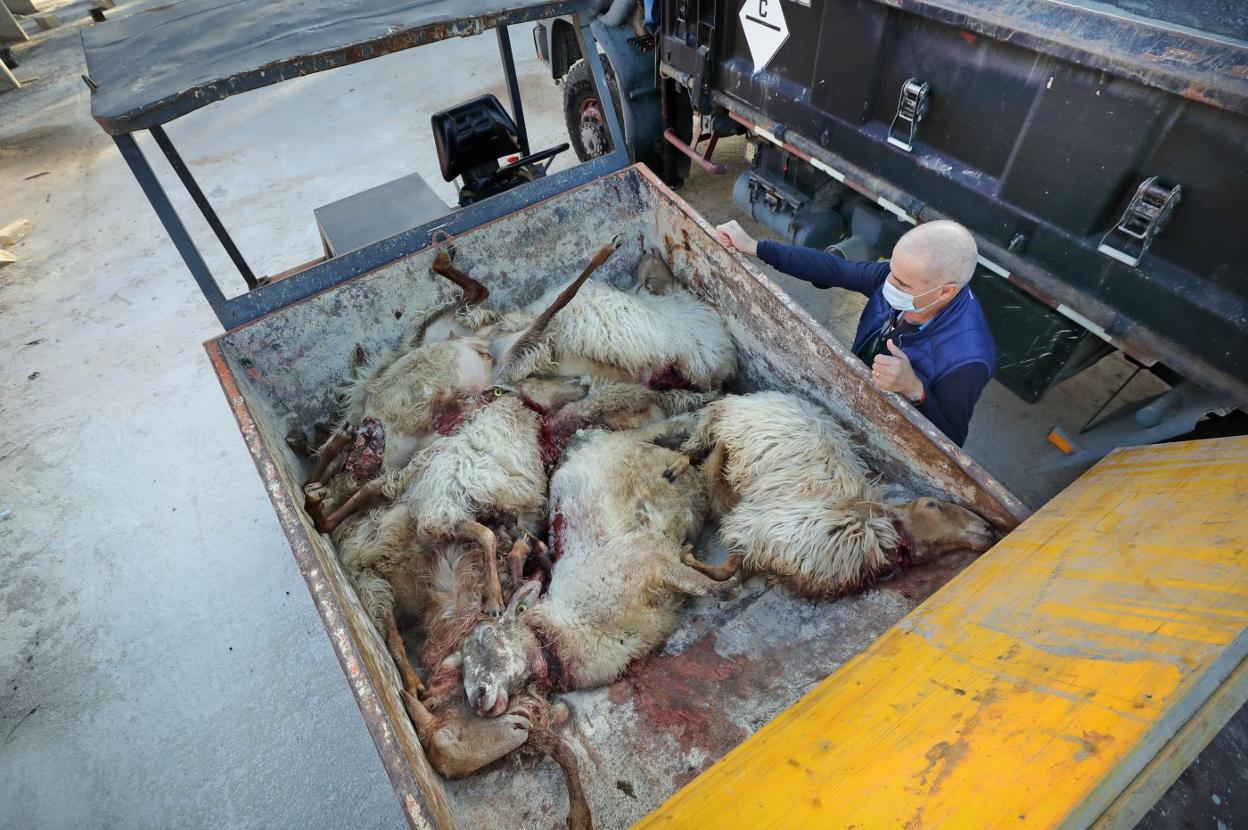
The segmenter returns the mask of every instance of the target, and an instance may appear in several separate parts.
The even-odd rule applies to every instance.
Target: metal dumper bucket
[[[325,418],[358,342],[370,353],[397,340],[409,314],[456,291],[429,271],[434,250],[426,248],[208,341],[205,345],[405,811],[413,826],[511,827],[560,821],[568,809],[560,776],[553,764],[509,764],[462,781],[444,782],[429,768],[400,699],[398,674],[378,633],[363,612],[326,538],[317,533],[300,505],[309,465],[286,446],[287,430]],[[627,242],[592,279],[627,285],[641,253],[651,246],[666,254],[680,283],[722,313],[739,349],[741,368],[733,391],[775,389],[802,394],[828,407],[860,440],[871,468],[907,494],[929,494],[961,503],[1008,530],[1025,514],[1019,502],[905,404],[872,389],[866,368],[758,270],[715,243],[707,223],[640,164],[599,179],[456,236],[457,263],[491,288],[491,304],[503,308],[524,303],[571,279],[601,242],[620,232]],[[597,827],[627,827],[860,650],[954,574],[938,562],[857,598],[813,604],[758,584],[733,603],[698,600],[664,651],[606,689],[567,695],[575,715],[565,731],[582,759],[582,774]]]

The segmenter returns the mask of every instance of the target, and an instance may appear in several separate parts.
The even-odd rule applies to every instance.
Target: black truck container
[[[983,265],[974,282],[1001,350],[996,377],[1027,401],[1035,402],[1054,384],[1117,348],[1172,384],[1172,392],[1116,431],[1110,442],[1160,440],[1187,431],[1203,414],[1248,406],[1248,19],[1248,6],[1236,0],[1069,2],[1042,0],[672,0],[662,3],[651,41],[635,36],[641,11],[625,16],[618,1],[594,24],[600,47],[619,77],[625,125],[660,122],[649,135],[629,134],[630,153],[647,159],[671,185],[687,176],[691,158],[711,170],[698,139],[748,131],[751,164],[733,191],[742,208],[788,239],[858,259],[885,256],[910,223],[952,218],[973,230]],[[602,20],[623,20],[624,39]],[[628,69],[649,60],[653,73]]]

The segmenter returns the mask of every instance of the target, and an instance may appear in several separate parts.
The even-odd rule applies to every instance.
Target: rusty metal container
[[[404,810],[412,828],[561,827],[568,806],[561,776],[552,763],[507,759],[481,774],[459,782],[444,782],[430,769],[400,700],[398,675],[381,639],[362,610],[327,538],[317,533],[300,506],[308,465],[286,446],[287,431],[326,417],[357,342],[371,351],[400,337],[408,315],[454,290],[428,271],[433,252],[428,247],[237,328],[204,344]],[[722,313],[740,349],[741,369],[733,391],[767,388],[799,393],[825,405],[855,433],[870,466],[901,495],[930,494],[963,504],[1007,531],[1026,515],[1023,505],[902,401],[872,389],[866,367],[748,261],[721,248],[703,219],[640,164],[615,172],[464,233],[456,239],[460,265],[487,284],[496,307],[527,302],[575,275],[594,249],[616,232],[625,234],[626,244],[592,279],[625,285],[647,246],[664,251],[678,280]],[[858,652],[952,576],[960,562],[956,556],[888,582],[860,596],[824,603],[802,601],[755,579],[735,602],[692,602],[678,631],[661,652],[640,662],[611,687],[564,696],[575,712],[565,731],[578,754],[597,828],[625,827],[641,817]]]

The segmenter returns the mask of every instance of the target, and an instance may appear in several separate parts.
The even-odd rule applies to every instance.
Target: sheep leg
[[[552,576],[553,564],[549,555],[549,551],[547,545],[539,540],[536,540],[534,557],[538,567],[543,573],[545,577],[544,582],[548,587]]]
[[[664,575],[664,583],[675,592],[692,596],[715,596],[721,599],[728,599],[735,595],[740,586],[740,579],[736,575],[720,582],[715,580],[698,570],[681,561],[670,566]],[[691,553],[685,554],[691,558]]]
[[[304,487],[305,494],[304,509],[315,525],[323,522],[324,502],[328,489],[323,485],[318,483],[314,484],[310,483]]]
[[[400,694],[406,711],[423,743],[426,739],[439,725],[439,719],[414,695],[405,690],[401,690]]]
[[[522,531],[511,547],[507,557],[510,577],[513,590],[523,582],[523,570],[533,546],[530,541],[527,533]]]
[[[424,685],[408,660],[405,644],[398,629],[394,613],[392,611],[386,614],[386,643],[389,650],[402,679],[404,692],[416,698],[425,692]]]
[[[329,482],[343,470],[350,456],[349,448],[347,451],[339,452],[336,457],[328,466],[321,483]]]
[[[739,572],[744,557],[738,553],[731,554],[723,563],[717,566],[702,562],[695,557],[691,551],[686,551],[681,558],[682,563],[707,576],[717,582],[723,582],[731,578]]]
[[[436,273],[450,281],[461,289],[462,295],[459,305],[463,307],[479,304],[489,297],[489,291],[485,286],[453,266],[451,258],[445,248],[439,248],[436,253],[430,268]]]
[[[367,505],[382,492],[384,481],[378,477],[366,483],[345,502],[328,516],[322,519],[314,516],[315,528],[322,533],[330,533],[341,523]]]
[[[720,481],[727,461],[727,451],[723,444],[716,444],[703,461],[701,467],[708,480],[714,489],[715,483]]]
[[[533,729],[529,736],[529,743],[556,763],[562,770],[568,792],[570,807],[568,821],[568,830],[592,830],[592,817],[586,796],[581,781],[577,759],[569,744],[558,734],[551,729]]]
[[[483,609],[486,615],[496,618],[501,615],[503,607],[503,596],[497,561],[497,539],[493,531],[476,521],[468,521],[460,524],[458,530],[461,537],[471,539],[481,546],[486,560],[487,570]]]
[[[494,375],[495,383],[514,381],[510,374],[527,353],[536,348],[541,341],[542,334],[554,316],[572,300],[588,277],[604,263],[622,245],[623,237],[617,234],[597,251],[580,275],[559,294],[550,305],[537,316],[512,344],[498,362]]]
[[[322,483],[330,465],[338,456],[346,445],[352,441],[352,432],[345,429],[334,433],[318,451],[319,459],[306,484]]]
[[[316,455],[316,449],[309,441],[307,436],[302,430],[296,429],[291,429],[286,436],[286,444],[298,457],[305,459],[313,459]]]
[[[465,778],[514,751],[528,741],[533,727],[532,706],[511,706],[506,713],[496,718],[481,718],[467,708],[461,692],[460,696],[448,704],[449,708],[437,715],[431,728],[418,732],[431,764],[443,776],[452,779]]]

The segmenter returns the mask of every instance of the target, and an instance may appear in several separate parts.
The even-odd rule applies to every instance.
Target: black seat
[[[459,203],[463,206],[543,176],[553,156],[569,147],[567,143],[520,158],[502,167],[497,159],[524,154],[519,129],[514,120],[494,95],[486,94],[432,114],[432,127],[442,175],[448,183],[460,176]],[[546,161],[547,165],[538,167],[539,161]]]
[[[517,124],[493,94],[486,94],[432,114],[432,125],[435,143],[443,177],[448,182],[479,167],[490,166],[497,170],[497,158],[522,153]]]

